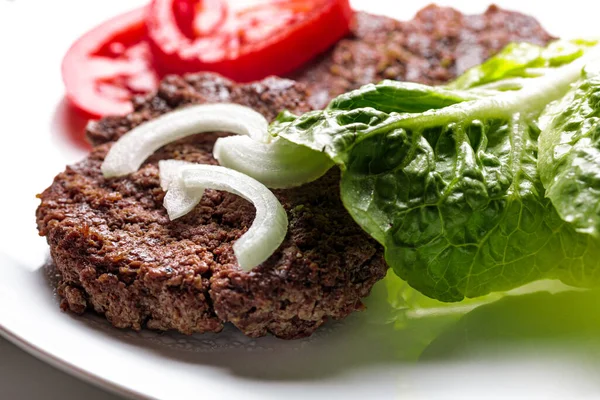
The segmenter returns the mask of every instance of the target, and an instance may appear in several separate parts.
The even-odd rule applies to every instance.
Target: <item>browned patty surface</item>
[[[285,339],[308,335],[329,318],[341,318],[362,307],[360,299],[368,294],[373,284],[384,276],[386,268],[380,247],[355,224],[342,205],[338,195],[339,173],[335,169],[314,183],[294,189],[274,191],[288,213],[289,231],[284,243],[272,257],[251,273],[242,272],[237,266],[231,245],[250,227],[254,217],[253,206],[239,197],[225,192],[207,191],[200,204],[192,213],[170,222],[162,203],[165,193],[160,189],[157,162],[161,159],[178,159],[201,163],[215,163],[211,153],[216,134],[200,134],[195,137],[166,146],[150,158],[140,170],[130,176],[118,179],[104,179],[100,171],[101,164],[113,141],[97,146],[86,160],[66,169],[41,196],[42,202],[37,213],[40,234],[47,236],[53,258],[62,276],[60,291],[65,300],[63,306],[77,313],[89,307],[105,315],[116,327],[140,329],[145,323],[149,328],[189,333],[221,330],[224,321],[232,322],[247,335],[260,336],[270,332]],[[90,126],[90,133],[117,135],[127,130],[133,124],[182,104],[217,100],[231,101],[253,107],[272,119],[281,108],[299,112],[307,110],[305,87],[293,81],[273,77],[254,84],[240,86],[211,74],[200,74],[185,78],[173,77],[164,80],[158,93],[136,113],[124,118],[111,118]],[[205,89],[212,97],[206,100],[201,96]],[[148,112],[148,104],[161,105]]]
[[[103,314],[118,328],[177,330],[185,333],[219,331],[224,322],[231,322],[250,337],[270,333],[283,338],[306,337],[329,318],[341,318],[362,307],[361,298],[367,295],[375,282],[383,277],[386,269],[381,248],[352,221],[339,200],[338,172],[333,170],[317,181],[295,189],[274,191],[288,213],[289,231],[284,243],[270,259],[248,274],[237,267],[231,244],[247,230],[254,218],[254,208],[242,198],[222,192],[208,190],[197,208],[177,221],[169,221],[162,203],[164,194],[159,185],[157,162],[161,159],[179,159],[202,163],[215,163],[211,153],[216,134],[203,134],[167,146],[150,158],[139,171],[125,178],[105,180],[99,168],[112,142],[136,125],[176,108],[192,103],[235,102],[252,107],[271,119],[283,108],[299,113],[324,104],[333,95],[382,78],[403,78],[429,83],[441,83],[515,39],[543,43],[551,39],[532,18],[492,8],[480,16],[467,17],[449,8],[427,7],[412,21],[404,22],[358,13],[352,36],[338,43],[333,49],[294,76],[307,85],[273,77],[253,84],[239,85],[211,73],[165,78],[156,94],[135,99],[135,111],[124,117],[108,117],[88,126],[88,137],[96,146],[88,158],[58,175],[53,184],[40,195],[42,202],[37,211],[38,229],[49,241],[52,256],[63,278],[59,288],[64,308],[79,313],[89,308]]]
[[[384,79],[406,80],[428,84],[442,84],[463,73],[469,68],[479,64],[511,42],[527,42],[542,45],[553,39],[534,18],[520,13],[504,10],[492,5],[483,14],[465,15],[451,8],[430,5],[419,11],[411,21],[398,21],[390,18],[357,12],[350,37],[340,41],[329,51],[290,77],[307,84],[311,92],[309,102],[314,108],[323,108],[331,98],[368,83],[378,82]]]

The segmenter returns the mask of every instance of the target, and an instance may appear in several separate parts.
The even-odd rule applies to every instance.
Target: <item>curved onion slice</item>
[[[126,175],[135,172],[148,157],[161,147],[169,143],[194,134],[205,132],[230,132],[249,136],[254,140],[261,142],[269,142],[271,138],[267,131],[268,123],[262,115],[248,107],[235,104],[222,103],[197,105],[174,111],[138,126],[121,137],[112,147],[108,153],[102,165],[102,172],[106,178]]]
[[[248,271],[266,260],[279,246],[286,236],[288,223],[287,215],[281,204],[269,189],[256,180],[241,173],[224,167],[190,163],[180,168],[180,164],[171,166],[175,160],[166,160],[160,165],[169,169],[177,169],[184,188],[188,191],[207,188],[231,192],[253,203],[256,213],[254,221],[246,233],[239,238],[233,245],[233,249],[239,264],[243,270]],[[169,214],[181,214],[184,209],[168,209]],[[170,191],[175,180],[168,186]]]
[[[316,180],[327,172],[334,164],[325,154],[291,142],[282,138],[275,138],[270,144],[262,143],[245,136],[232,136],[218,139],[214,145],[213,156],[218,160],[220,165],[243,173],[257,180],[270,188],[286,188],[293,187]]]
[[[160,174],[160,183],[162,188],[166,193],[163,202],[163,204],[167,211],[170,220],[174,220],[190,212],[200,201],[204,192],[204,188],[200,187],[187,189],[183,184],[181,177],[181,172],[183,168],[193,164],[188,162],[177,160],[162,160],[158,162]]]

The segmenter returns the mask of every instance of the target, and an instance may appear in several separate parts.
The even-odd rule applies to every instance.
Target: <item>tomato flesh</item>
[[[353,13],[347,0],[154,0],[150,5],[147,22],[149,39],[158,65],[166,72],[181,73],[204,71],[214,71],[239,81],[257,80],[269,75],[283,75],[292,71],[324,51],[348,33],[351,19]]]
[[[68,99],[78,108],[95,117],[106,115],[122,115],[132,111],[131,99],[133,95],[153,91],[158,87],[159,78],[152,62],[152,57],[147,39],[145,20],[146,8],[140,8],[112,19],[87,32],[72,45],[62,61],[62,75]]]

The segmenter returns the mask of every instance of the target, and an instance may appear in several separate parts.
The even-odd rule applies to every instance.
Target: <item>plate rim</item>
[[[23,337],[14,333],[2,323],[0,323],[0,336],[35,358],[71,376],[73,376],[85,382],[110,393],[129,399],[140,400],[153,399],[151,397],[133,389],[121,385],[71,363],[46,351]]]

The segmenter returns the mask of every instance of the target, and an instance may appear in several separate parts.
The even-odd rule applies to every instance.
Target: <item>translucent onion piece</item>
[[[250,136],[254,140],[266,143],[270,141],[270,136],[267,131],[268,123],[261,114],[247,107],[236,104],[222,103],[224,104],[209,104],[197,105],[174,111],[138,126],[121,137],[112,147],[106,157],[101,169],[106,178],[126,175],[137,171],[143,162],[159,148],[169,143],[197,133],[208,132],[228,132]]]
[[[166,193],[163,202],[168,214],[170,220],[174,220],[190,212],[200,201],[204,192],[204,188],[199,187],[189,189],[184,186],[181,177],[181,173],[182,169],[193,164],[188,162],[177,160],[163,160],[159,162],[160,180],[161,186]]]
[[[218,160],[220,165],[243,173],[257,180],[270,188],[286,188],[298,186],[315,180],[322,176],[333,166],[333,162],[325,154],[291,142],[282,138],[275,138],[272,142],[267,144],[256,141],[246,136],[232,136],[218,139],[214,145],[213,156]]]
[[[162,160],[158,162],[159,170],[159,175],[161,188],[166,192],[169,188],[170,184],[174,181],[181,181],[181,168],[195,164],[187,161],[168,159],[170,160]]]
[[[281,204],[270,190],[258,181],[239,172],[220,166],[194,164],[181,170],[183,183],[187,189],[207,188],[226,191],[233,193],[244,198],[252,203],[256,210],[255,218],[248,231],[234,243],[233,248],[239,265],[243,270],[248,271],[268,259],[280,245],[286,236],[288,224],[287,215]]]

